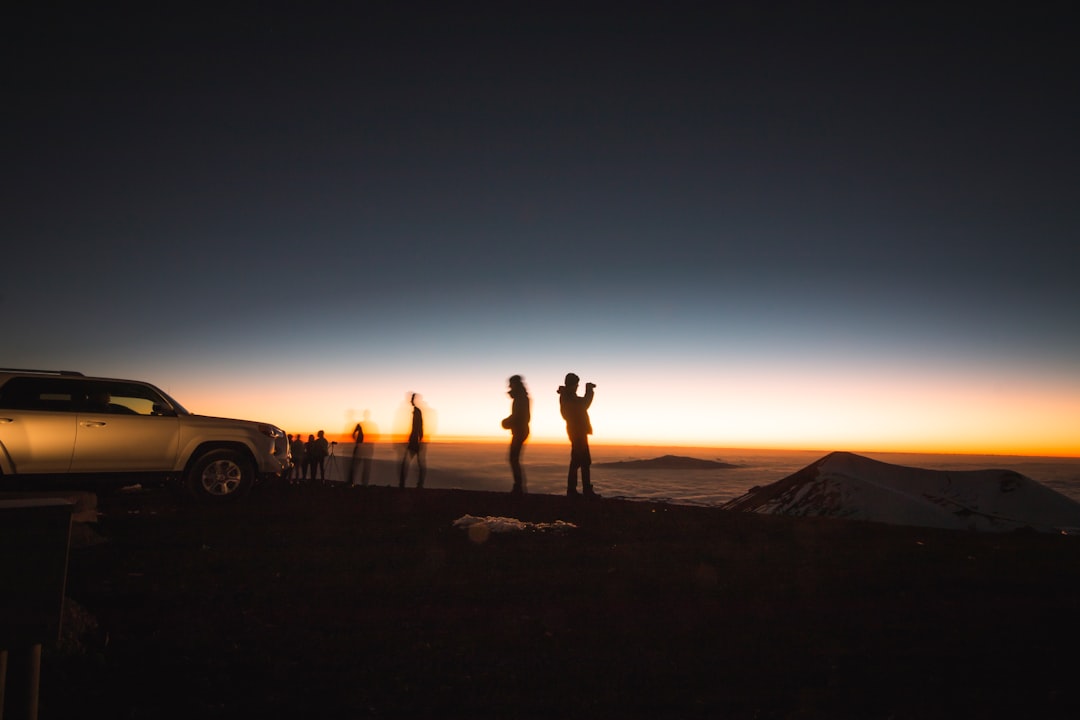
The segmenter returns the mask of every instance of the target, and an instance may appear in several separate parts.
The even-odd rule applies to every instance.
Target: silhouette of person
[[[305,443],[305,463],[304,470],[305,480],[314,480],[316,473],[315,469],[316,463],[316,443],[314,434],[309,434],[308,439]]]
[[[304,480],[306,468],[306,457],[305,446],[300,433],[296,433],[295,436],[289,436],[290,453],[292,458],[292,465],[289,471],[289,480],[291,484],[299,484]]]
[[[598,497],[592,487],[590,474],[591,466],[591,458],[587,436],[593,433],[588,413],[594,397],[595,383],[587,383],[584,396],[576,395],[580,379],[575,373],[568,373],[565,378],[564,385],[558,388],[561,415],[566,421],[567,432],[571,443],[571,456],[567,484],[567,497],[578,497],[577,484],[577,475],[580,469],[582,493],[585,497]]]
[[[357,487],[367,487],[369,483],[373,452],[371,442],[365,443],[365,437],[362,424],[358,422],[353,429],[352,436],[354,442],[348,486]],[[358,473],[360,482],[356,481]]]
[[[319,430],[313,444],[314,451],[312,455],[312,480],[315,480],[315,474],[317,470],[319,475],[319,479],[322,484],[326,484],[325,469],[325,465],[326,459],[329,454],[329,444],[324,434],[324,430]]]
[[[399,488],[404,488],[409,463],[411,458],[416,457],[419,475],[417,485],[418,489],[423,488],[426,472],[426,465],[422,441],[423,437],[423,418],[421,410],[417,405],[417,394],[413,393],[410,398],[412,409],[411,427],[400,470],[399,483]]]
[[[512,399],[511,414],[502,420],[502,428],[511,430],[512,438],[509,453],[509,460],[513,477],[512,493],[519,494],[526,492],[526,485],[520,460],[523,446],[530,433],[529,427],[531,416],[530,399],[526,388],[520,375],[514,375],[509,378],[509,389],[508,394]]]

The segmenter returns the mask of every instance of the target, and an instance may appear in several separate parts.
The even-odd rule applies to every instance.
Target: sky
[[[868,451],[962,452],[1080,456],[1080,202],[1080,56],[1065,9],[1033,3],[1001,9],[898,3],[272,3],[238,4],[143,3],[129,8],[39,3],[4,28],[2,255],[0,366],[60,369],[152,381],[197,413],[270,421],[291,432],[347,432],[358,419],[383,433],[391,429],[408,392],[420,393],[432,438],[502,437],[508,376],[522,374],[533,398],[533,440],[566,439],[555,392],[568,371],[597,384],[593,442]]]

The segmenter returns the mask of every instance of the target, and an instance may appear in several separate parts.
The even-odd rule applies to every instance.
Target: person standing
[[[564,385],[558,388],[561,415],[566,421],[567,432],[571,443],[571,456],[568,474],[567,489],[567,497],[578,497],[577,484],[577,476],[580,469],[582,494],[586,498],[598,497],[591,484],[591,458],[587,436],[593,433],[588,413],[594,397],[595,383],[587,383],[584,396],[576,395],[580,379],[575,373],[568,373],[565,378]]]
[[[290,469],[290,483],[299,485],[303,483],[306,473],[306,456],[305,445],[303,441],[301,433],[296,433],[294,437],[290,435],[290,452],[292,459],[292,466]]]
[[[316,461],[315,457],[316,453],[315,438],[314,434],[309,434],[307,440],[304,445],[304,455],[305,459],[304,468],[305,481],[309,480],[313,481],[315,478],[315,467]]]
[[[326,438],[323,430],[319,430],[313,444],[312,465],[312,479],[314,482],[316,470],[318,472],[320,483],[326,485],[325,467],[326,459],[329,454],[329,444]]]
[[[355,487],[367,487],[369,482],[370,474],[371,456],[368,445],[365,445],[363,425],[359,422],[355,425],[352,435],[354,441],[348,486]],[[358,482],[358,473],[360,477]]]
[[[410,459],[416,457],[419,475],[417,485],[418,489],[423,489],[426,472],[426,465],[422,443],[424,431],[422,413],[416,402],[417,396],[414,392],[410,398],[412,409],[411,427],[400,470],[399,483],[399,488],[404,488]]]
[[[520,460],[523,446],[529,435],[531,415],[530,400],[527,390],[520,375],[514,375],[509,378],[509,389],[508,394],[512,399],[511,414],[502,420],[502,428],[511,430],[512,438],[509,453],[509,460],[513,477],[512,494],[522,494],[526,492],[526,485]]]

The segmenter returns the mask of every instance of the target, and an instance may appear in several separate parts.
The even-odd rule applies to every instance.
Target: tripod
[[[325,464],[325,482],[329,483],[333,481],[334,471],[336,468],[336,458],[335,453],[337,442],[333,440],[330,444],[330,449]]]

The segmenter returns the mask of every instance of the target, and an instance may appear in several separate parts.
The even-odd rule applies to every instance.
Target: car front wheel
[[[240,453],[232,450],[220,449],[208,452],[200,457],[192,466],[188,478],[188,488],[199,500],[220,501],[238,497],[246,493],[254,483],[254,470],[250,461]]]

